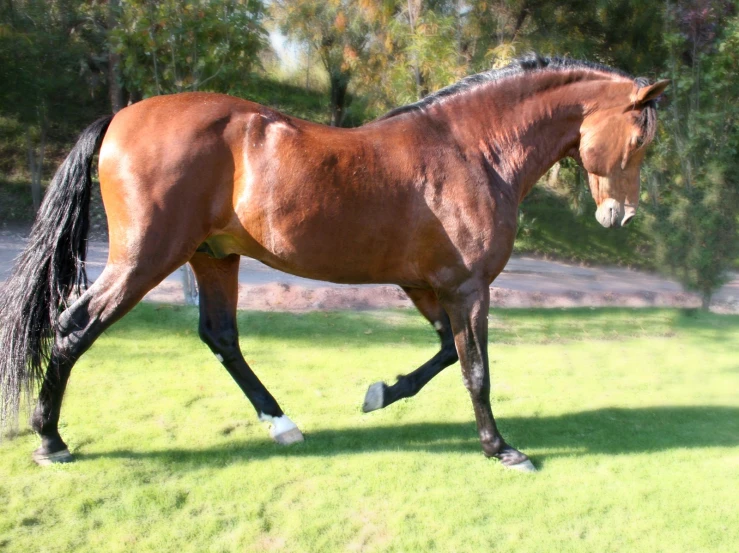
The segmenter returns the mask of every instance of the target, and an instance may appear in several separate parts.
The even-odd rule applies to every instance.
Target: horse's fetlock
[[[481,437],[481,444],[484,452],[486,456],[491,457],[499,456],[498,455],[504,448],[506,444],[503,439],[499,436],[491,437]]]

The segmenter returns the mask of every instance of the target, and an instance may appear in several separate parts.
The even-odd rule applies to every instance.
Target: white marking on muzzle
[[[623,208],[621,204],[612,198],[607,198],[598,207],[596,211],[596,218],[603,227],[608,228],[619,225],[623,215]]]

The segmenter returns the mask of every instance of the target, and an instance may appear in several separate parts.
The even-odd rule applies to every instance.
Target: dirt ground
[[[684,291],[678,283],[654,274],[616,267],[588,267],[526,256],[514,256],[491,288],[491,305],[502,307],[549,307],[553,308],[617,306],[626,307],[700,307],[699,296]],[[356,309],[377,309],[393,307],[411,307],[411,303],[399,287],[392,285],[345,285],[309,280],[273,270],[252,259],[242,258],[239,276],[240,290],[239,309],[293,311]],[[25,245],[27,229],[0,229],[0,282],[4,281],[12,270],[13,261]],[[180,303],[184,301],[182,269],[178,269],[145,297],[146,301]],[[732,280],[715,294],[711,309],[718,312],[739,313],[739,275],[734,274]],[[107,244],[101,240],[89,243],[87,270],[92,281],[100,275],[107,259]]]

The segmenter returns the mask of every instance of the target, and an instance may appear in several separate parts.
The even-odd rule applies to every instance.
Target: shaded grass
[[[433,331],[412,311],[356,313],[239,313],[245,356],[308,438],[305,443],[285,449],[271,443],[238,389],[197,338],[195,309],[143,304],[102,337],[76,367],[65,403],[62,432],[79,462],[42,471],[28,459],[37,439],[28,432],[0,446],[0,551],[420,551],[730,551],[739,538],[736,503],[739,442],[738,367],[739,317],[672,310],[495,310],[490,319],[494,409],[505,437],[531,455],[542,471],[534,476],[511,474],[481,455],[469,402],[456,366],[441,374],[420,395],[369,415],[359,411],[367,384],[405,372],[426,360],[437,347]]]
[[[652,237],[644,231],[645,216],[637,216],[626,229],[605,229],[594,218],[596,206],[590,195],[585,199],[582,213],[578,214],[570,207],[566,199],[553,193],[544,186],[536,186],[521,205],[521,211],[530,225],[530,230],[518,235],[514,248],[516,253],[542,255],[577,262],[584,262],[589,264],[618,265],[655,269]]]
[[[253,101],[302,119],[327,124],[330,118],[329,95],[328,91],[317,91],[287,83],[265,76],[254,74],[236,87],[235,94],[248,100]]]

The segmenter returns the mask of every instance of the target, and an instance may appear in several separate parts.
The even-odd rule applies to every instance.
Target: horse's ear
[[[669,79],[666,79],[655,82],[656,83],[637,89],[635,96],[635,105],[641,105],[657,98],[663,93],[666,88],[671,82]]]

